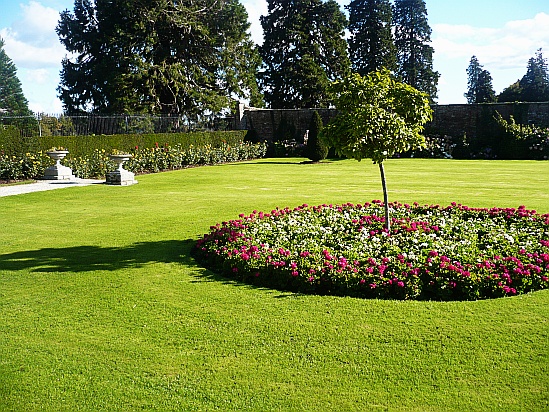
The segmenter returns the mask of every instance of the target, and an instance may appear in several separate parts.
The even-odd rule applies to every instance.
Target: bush
[[[316,162],[326,159],[328,152],[329,148],[327,144],[321,139],[319,135],[323,127],[322,119],[321,118],[317,111],[314,111],[310,122],[306,150],[306,155],[311,161]]]
[[[532,125],[517,125],[512,115],[509,123],[498,114],[496,120],[503,130],[502,149],[502,153],[501,158],[508,159],[522,159],[545,160],[549,160],[549,128],[543,128]]]
[[[515,209],[475,209],[453,203],[449,207],[390,204],[392,219],[391,232],[384,228],[384,205],[378,201],[362,205],[322,206],[275,209],[269,213],[257,212],[211,227],[211,231],[196,243],[194,254],[203,265],[226,276],[258,285],[306,293],[345,295],[366,298],[455,300],[472,300],[508,296],[549,288],[549,214],[539,215],[522,207]]]
[[[105,150],[109,152],[115,149],[128,152],[136,147],[141,148],[153,148],[156,144],[173,146],[178,145],[187,148],[193,146],[206,146],[219,147],[224,144],[235,145],[244,139],[246,131],[228,131],[177,133],[148,134],[102,135],[72,136],[62,136],[22,137],[11,128],[0,134],[0,147],[6,154],[17,155],[41,151],[45,152],[52,147],[64,147],[69,151],[71,156],[84,157],[91,155],[95,150]]]
[[[173,147],[166,144],[162,147],[157,144],[151,148],[143,148],[135,147],[128,151],[134,157],[124,164],[124,168],[136,173],[149,173],[182,168],[195,165],[214,164],[259,158],[266,155],[266,144],[262,143],[254,145],[240,142],[234,145],[223,143],[219,147],[207,146],[200,147],[177,145]],[[43,176],[45,168],[54,163],[43,151],[35,155],[27,153],[21,156],[13,156],[2,153],[0,155],[0,180],[16,180],[35,179]],[[96,149],[84,156],[71,156],[62,160],[63,164],[71,168],[75,176],[81,178],[104,178],[109,170],[113,170],[115,165],[107,156],[114,150]]]

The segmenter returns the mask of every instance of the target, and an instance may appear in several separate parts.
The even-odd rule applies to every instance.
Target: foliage
[[[349,26],[350,36],[348,40],[350,57],[353,71],[363,76],[371,72],[380,70],[384,67],[391,71],[396,70],[396,49],[393,41],[392,26],[392,12],[391,3],[387,0],[352,0],[346,7],[349,12]]]
[[[328,103],[327,90],[329,82],[340,78],[349,72],[349,62],[346,42],[343,36],[347,21],[338,4],[333,0],[294,0],[288,1],[268,0],[268,15],[260,17],[264,33],[264,43],[258,50],[264,62],[259,77],[265,100],[271,108],[293,108],[326,107]]]
[[[540,48],[536,53],[535,57],[530,58],[528,62],[526,74],[519,80],[503,90],[497,97],[498,102],[514,102],[518,101],[533,102],[541,102],[549,100],[549,74],[547,66],[547,60],[543,56]]]
[[[21,137],[11,128],[5,135],[0,129],[0,149],[9,154],[23,154],[29,152],[45,151],[51,147],[58,146],[66,147],[73,156],[85,156],[96,150],[104,150],[108,152],[117,149],[128,151],[136,147],[153,147],[157,143],[175,145],[180,144],[185,147],[210,145],[216,147],[226,143],[234,145],[243,140],[246,131],[231,131],[175,133],[109,135],[61,136],[43,136]]]
[[[177,113],[195,119],[209,112],[217,113],[230,107],[233,97],[260,100],[254,76],[260,60],[248,33],[249,25],[245,8],[238,0],[216,0],[172,2],[165,0],[145,3],[137,0],[117,0],[116,2],[88,1],[76,1],[73,12],[63,11],[57,29],[58,36],[68,52],[76,54],[75,58],[65,58],[62,63],[61,84],[58,90],[66,112],[73,113],[90,110],[101,113]]]
[[[31,114],[31,112],[28,107],[28,102],[24,96],[22,89],[20,80],[18,79],[16,66],[6,53],[4,49],[4,40],[0,37],[0,115],[7,113],[11,115],[27,116]]]
[[[504,132],[503,139],[504,158],[517,159],[522,159],[524,158],[538,160],[549,160],[549,128],[544,128],[533,125],[525,125],[517,124],[512,115],[508,123],[498,112],[496,118],[496,122],[500,125]]]
[[[438,81],[440,74],[433,70],[433,47],[429,45],[432,31],[428,23],[426,6],[424,0],[396,0],[394,4],[393,18],[395,30],[394,39],[397,52],[397,69],[396,73],[400,80],[415,88],[428,94],[432,102],[436,99]]]
[[[227,276],[258,285],[306,293],[345,295],[367,298],[450,300],[473,300],[521,294],[549,287],[549,214],[540,215],[521,206],[517,209],[477,209],[455,204],[447,207],[392,204],[392,227],[390,231],[383,227],[384,204],[375,201],[362,205],[322,206],[275,209],[269,213],[257,212],[212,227],[211,232],[196,243],[196,256],[204,265]]]
[[[311,119],[308,131],[308,137],[306,151],[307,156],[311,161],[316,162],[326,159],[328,152],[329,148],[326,143],[321,137],[320,134],[323,127],[323,123],[321,118],[317,111],[314,111]]]
[[[307,146],[302,143],[298,143],[296,140],[293,139],[289,140],[280,140],[272,143],[269,147],[268,155],[269,157],[282,158],[293,157],[291,158],[302,157],[307,157],[306,154]]]
[[[136,147],[131,150],[123,150],[119,152],[130,152],[133,157],[124,164],[124,168],[136,173],[154,173],[166,170],[171,170],[200,165],[217,164],[259,158],[265,156],[267,147],[265,143],[251,144],[241,142],[234,145],[224,143],[216,147],[210,145],[202,146],[185,146],[181,144],[172,147],[166,143],[163,147],[157,144],[153,148]],[[17,180],[36,179],[43,176],[45,168],[51,165],[53,161],[41,150],[37,155],[28,153],[21,156],[7,155],[0,152],[0,180]],[[104,178],[107,172],[115,169],[115,163],[109,159],[108,154],[118,152],[118,150],[95,149],[83,155],[79,156],[72,155],[62,160],[63,164],[71,168],[75,176],[81,178]]]
[[[398,153],[419,147],[424,144],[424,137],[420,135],[424,123],[430,120],[432,111],[426,95],[405,84],[395,81],[387,70],[371,73],[365,77],[355,74],[333,84],[334,102],[338,115],[323,129],[323,133],[332,147],[340,154],[359,161],[368,157],[378,164]]]
[[[495,102],[495,92],[492,85],[492,78],[489,72],[483,69],[483,67],[479,62],[476,56],[472,56],[467,70],[468,80],[468,91],[464,94],[469,104],[478,103],[488,103]]]
[[[543,57],[541,48],[536,53],[535,57],[529,59],[526,73],[520,81],[520,86],[522,90],[522,100],[529,102],[545,101],[549,100],[549,75],[547,65],[547,60]]]
[[[524,100],[522,99],[523,91],[519,80],[518,80],[506,88],[499,94],[497,96],[497,102],[518,102]]]

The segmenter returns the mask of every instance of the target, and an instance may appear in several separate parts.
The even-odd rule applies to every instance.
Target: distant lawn
[[[549,411],[549,290],[512,298],[471,302],[385,301],[299,295],[257,288],[226,280],[196,265],[189,255],[194,241],[216,223],[256,209],[268,211],[278,206],[371,201],[382,197],[378,168],[370,162],[342,161],[299,165],[300,159],[271,159],[139,176],[137,185],[128,187],[88,186],[0,198],[0,411],[129,411],[140,410],[215,411],[243,410],[262,411],[383,411]],[[387,161],[386,168],[390,200],[444,205],[454,202],[476,207],[525,207],[549,214],[549,162],[519,161],[467,161],[402,159]]]

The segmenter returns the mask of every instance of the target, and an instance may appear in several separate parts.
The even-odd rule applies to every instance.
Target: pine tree
[[[25,116],[29,116],[33,114],[28,107],[28,102],[24,96],[21,84],[17,76],[17,70],[15,65],[11,59],[9,58],[4,49],[4,40],[0,37],[0,113],[5,113],[10,115]]]
[[[476,103],[487,103],[495,101],[495,92],[492,85],[492,78],[489,72],[483,69],[483,67],[479,62],[476,56],[472,56],[468,67],[466,71],[468,76],[468,91],[463,95],[467,98],[467,102],[471,104]]]
[[[383,66],[393,72],[396,68],[396,49],[393,41],[392,28],[392,8],[389,0],[353,0],[347,7],[349,14],[349,24],[348,28],[351,34],[348,41],[350,57],[353,72],[356,72],[363,76],[371,72],[380,70]]]
[[[549,77],[547,63],[547,59],[543,58],[542,49],[538,49],[536,53],[535,57],[529,59],[527,68],[527,72],[520,81],[519,83],[522,90],[522,100],[529,102],[549,101]]]
[[[264,33],[264,42],[259,51],[263,61],[263,67],[259,74],[260,83],[267,103],[272,108],[299,108],[324,107],[328,104],[327,89],[330,81],[340,78],[349,72],[349,62],[346,42],[343,36],[347,20],[335,0],[268,0],[268,14],[260,17]]]
[[[397,51],[397,69],[396,73],[400,80],[416,89],[428,93],[432,102],[436,99],[438,81],[440,74],[433,70],[433,56],[434,50],[430,43],[431,29],[428,23],[426,6],[424,0],[396,0],[393,9],[393,19],[395,30],[395,44]]]
[[[316,162],[326,159],[329,149],[328,145],[324,141],[320,136],[320,133],[323,127],[323,123],[321,118],[318,112],[314,111],[311,119],[309,127],[307,144],[306,148],[307,156],[311,161]]]
[[[248,32],[250,26],[245,8],[238,0],[169,1],[163,0],[148,2],[137,0],[75,0],[74,12],[62,12],[57,32],[63,45],[78,57],[64,59],[62,63],[61,82],[58,92],[67,112],[87,110],[104,113],[140,112],[177,114],[195,117],[207,112],[216,113],[231,106],[234,98],[259,99],[256,74],[260,59]]]
[[[503,90],[497,97],[497,102],[512,102],[519,101],[532,102],[549,101],[549,77],[547,61],[542,54],[542,49],[538,49],[535,56],[529,59],[526,74],[519,80]]]

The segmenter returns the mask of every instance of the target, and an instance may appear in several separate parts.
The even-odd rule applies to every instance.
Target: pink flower
[[[293,277],[297,277],[299,275],[298,271],[295,271],[295,270],[291,272],[291,274]]]
[[[405,284],[403,281],[399,281],[397,284],[397,286],[402,288],[403,286],[404,288]]]

